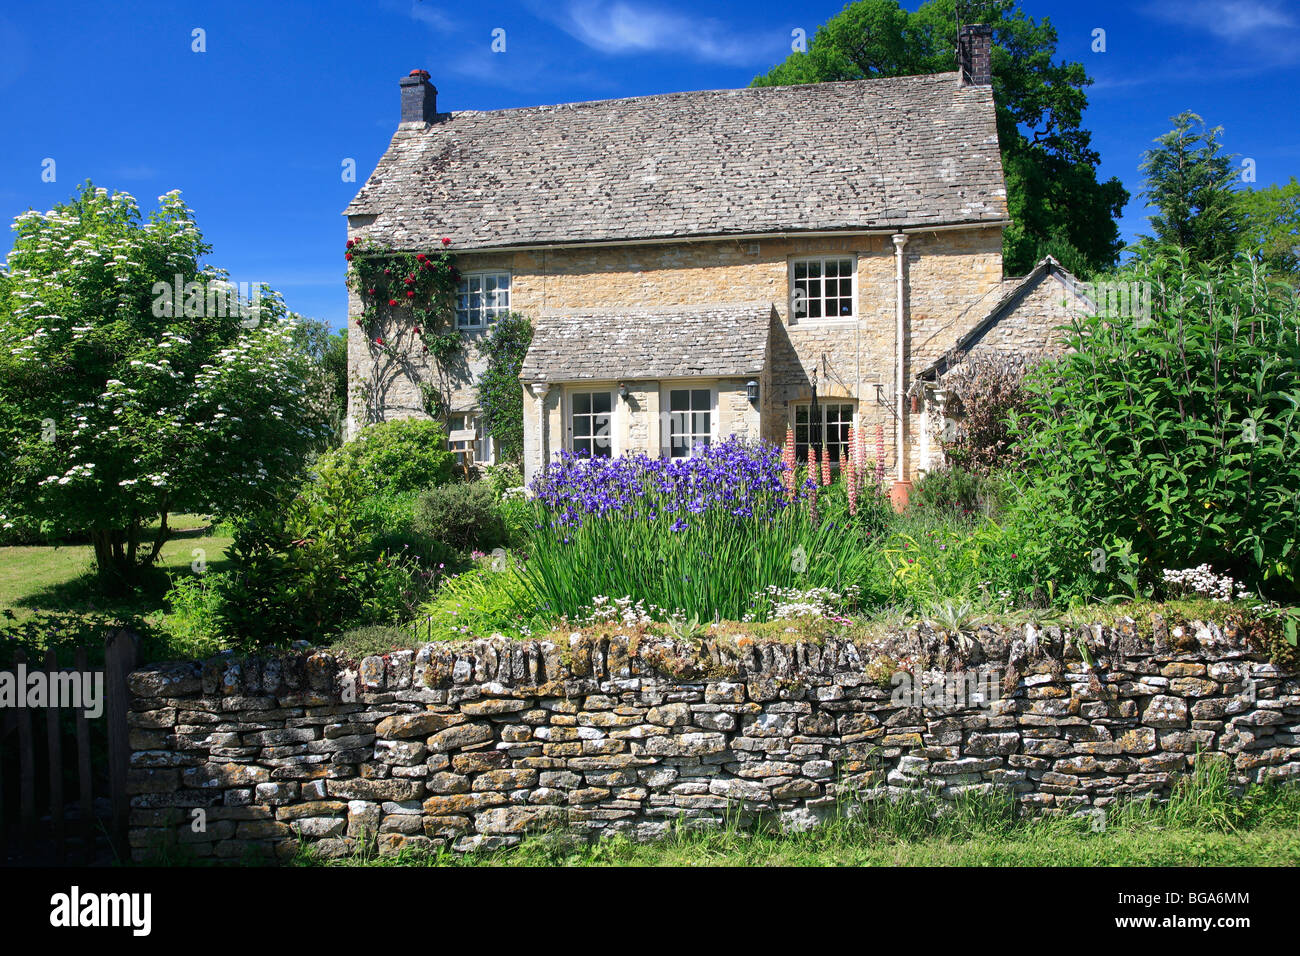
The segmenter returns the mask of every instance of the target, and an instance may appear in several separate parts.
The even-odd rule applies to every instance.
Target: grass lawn
[[[133,592],[119,596],[106,596],[95,579],[93,549],[89,544],[0,547],[0,606],[20,623],[39,611],[53,611],[78,615],[100,612],[159,619],[165,611],[164,597],[170,585],[170,577],[190,573],[195,549],[202,549],[207,571],[220,571],[225,565],[225,553],[232,541],[230,535],[214,533],[210,522],[202,516],[185,514],[169,517],[173,535],[163,546],[158,564]]]

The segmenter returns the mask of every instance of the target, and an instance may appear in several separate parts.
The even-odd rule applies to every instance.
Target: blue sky
[[[340,213],[380,157],[397,123],[399,78],[415,66],[427,69],[439,89],[439,109],[486,109],[744,85],[786,56],[796,27],[808,34],[843,7],[843,0],[722,0],[534,0],[471,4],[416,0],[276,2],[100,2],[8,5],[0,14],[0,214],[8,221],[30,207],[48,209],[86,180],[134,194],[146,210],[168,189],[181,188],[213,250],[210,259],[238,281],[267,282],[284,293],[291,309],[342,325],[346,315],[342,252],[346,223]],[[1142,150],[1185,108],[1224,128],[1227,150],[1254,161],[1259,186],[1300,175],[1300,0],[1021,0],[1029,16],[1050,18],[1060,33],[1059,56],[1083,62],[1094,79],[1086,121],[1102,158],[1101,176],[1118,175],[1134,195],[1120,226],[1129,240],[1146,228],[1137,167]],[[343,182],[342,164],[355,159],[358,182]],[[42,182],[43,160],[55,159],[55,182]],[[194,29],[204,30],[206,52],[192,51]],[[1096,29],[1105,30],[1105,52],[1092,51]],[[505,52],[493,52],[494,31],[504,30]],[[12,245],[8,234],[0,240],[0,256]]]

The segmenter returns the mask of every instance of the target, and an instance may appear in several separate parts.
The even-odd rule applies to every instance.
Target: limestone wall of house
[[[858,399],[860,418],[871,437],[877,425],[884,427],[890,468],[894,468],[896,371],[894,246],[888,235],[853,235],[837,237],[710,241],[630,246],[571,248],[460,255],[460,270],[501,269],[512,272],[511,309],[533,317],[547,310],[682,306],[697,303],[770,301],[781,316],[772,341],[769,380],[761,398],[764,438],[780,442],[793,418],[792,404],[811,397],[810,373],[816,367],[819,397]],[[952,346],[964,332],[987,313],[1002,292],[1001,229],[987,228],[910,234],[906,248],[908,322],[906,379]],[[795,257],[841,253],[857,256],[858,321],[790,320],[790,262]],[[354,341],[349,349],[354,379],[377,379],[384,385],[375,395],[387,405],[369,408],[365,395],[353,395],[352,416],[355,421],[420,413],[418,378],[431,374],[416,342],[396,343],[399,360],[383,354],[377,363],[373,343]],[[452,409],[473,409],[477,370],[472,359],[448,379]],[[549,448],[563,432],[554,395],[547,402],[555,416]],[[537,432],[535,402],[526,394],[526,415]],[[534,433],[529,454],[539,447]]]
[[[593,838],[617,832],[642,840],[665,835],[674,825],[709,826],[764,816],[796,829],[811,826],[852,802],[926,794],[939,801],[997,792],[1034,814],[1100,814],[1119,799],[1166,797],[1177,780],[1204,759],[1224,762],[1233,785],[1300,778],[1300,681],[1253,645],[1254,624],[1175,621],[1153,617],[1075,629],[992,624],[963,639],[924,624],[871,642],[779,643],[737,636],[686,643],[642,633],[576,633],[551,640],[441,643],[350,662],[322,653],[151,665],[130,675],[130,841],[137,861],[179,848],[199,858],[238,860],[253,852],[291,857],[303,841],[328,858],[376,846],[380,853],[447,848],[465,851],[512,846],[533,830],[561,828]]]

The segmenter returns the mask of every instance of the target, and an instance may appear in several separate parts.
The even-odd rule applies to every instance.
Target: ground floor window
[[[492,464],[494,460],[494,443],[492,437],[484,428],[481,416],[475,413],[456,413],[449,416],[449,448],[455,454],[458,465],[469,466],[476,464]]]
[[[815,416],[811,403],[796,405],[794,429],[797,461],[804,462],[808,460],[810,446],[815,445],[829,454],[832,464],[839,464],[848,454],[848,433],[853,421],[854,407],[852,403],[818,402]],[[822,453],[819,449],[819,460]]]
[[[712,438],[712,389],[685,388],[669,390],[669,457],[689,457],[697,447],[710,445]]]
[[[611,458],[613,453],[612,428],[613,394],[607,391],[575,392],[570,394],[570,435],[571,449],[576,455],[594,458]]]

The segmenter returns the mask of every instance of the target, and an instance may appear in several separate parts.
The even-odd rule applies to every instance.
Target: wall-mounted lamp
[[[620,398],[625,401],[627,400],[629,393],[627,386],[623,383],[618,383],[618,394]]]
[[[757,403],[759,398],[759,383],[755,380],[751,380],[746,383],[747,396],[750,403]]]

